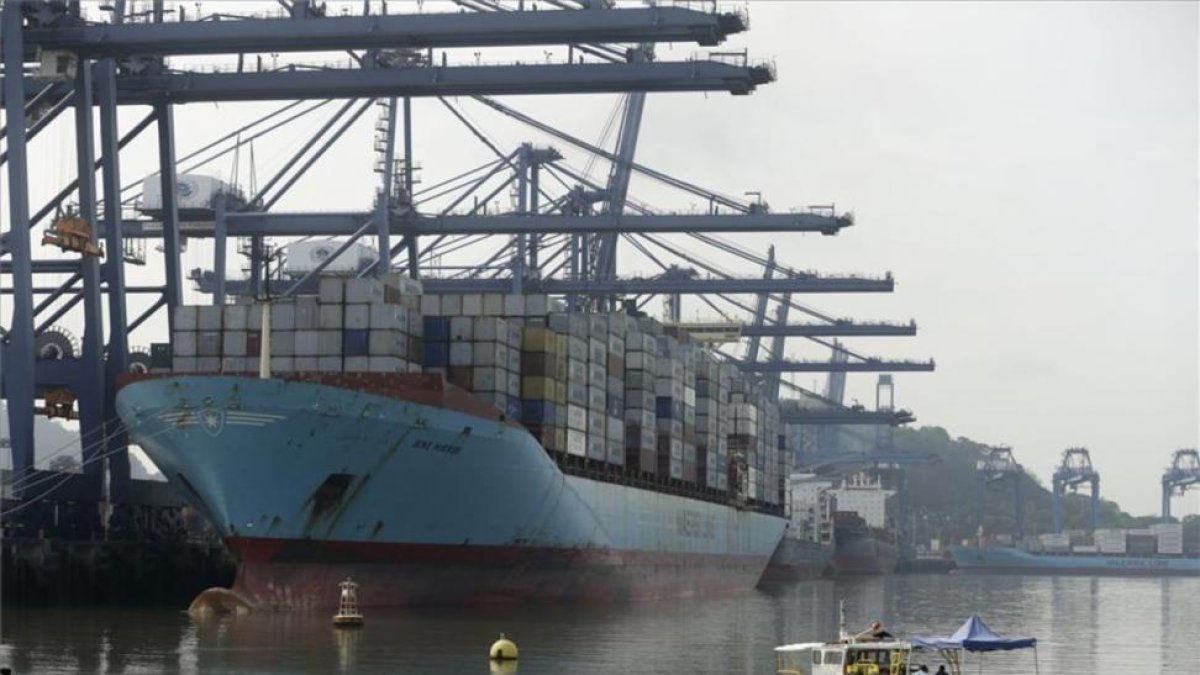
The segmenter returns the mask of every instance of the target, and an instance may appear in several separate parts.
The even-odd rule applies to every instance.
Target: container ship
[[[781,476],[787,476],[777,409],[731,363],[718,358],[680,329],[634,314],[565,312],[561,303],[540,295],[426,295],[415,280],[393,275],[386,280],[321,276],[318,295],[271,302],[177,308],[170,347],[154,347],[151,373],[125,377],[118,392],[117,410],[133,441],[140,445],[172,484],[213,523],[240,564],[231,595],[251,608],[329,609],[337,602],[337,583],[349,577],[360,584],[361,605],[458,604],[566,599],[607,601],[719,593],[754,587],[786,528]]]
[[[855,512],[837,511],[835,515],[835,549],[832,561],[834,571],[839,575],[871,575],[890,574],[895,571],[899,556],[895,535],[889,530],[871,526]]]
[[[888,501],[896,492],[884,488],[879,476],[870,472],[856,472],[844,477],[839,487],[830,490],[836,506],[833,514],[835,550],[832,561],[833,570],[839,575],[873,575],[894,573],[899,556],[895,533],[888,516]]]
[[[795,473],[789,476],[786,498],[790,519],[789,527],[771,558],[763,578],[767,581],[788,581],[816,579],[829,573],[834,552],[834,535],[833,514],[835,499],[831,490],[832,483],[819,480],[812,474]]]
[[[1024,542],[1024,546],[1004,545],[961,546],[950,548],[957,568],[965,573],[1152,576],[1200,576],[1200,556],[1184,554],[1182,538],[1182,526],[1177,523],[1154,524],[1150,528],[1131,530],[1109,529],[1095,531],[1093,544],[1070,544],[1070,534],[1047,534]]]

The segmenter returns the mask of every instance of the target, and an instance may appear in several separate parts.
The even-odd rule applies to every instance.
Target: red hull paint
[[[461,605],[560,600],[606,602],[734,593],[755,587],[766,561],[762,557],[695,554],[667,554],[596,549],[575,549],[297,541],[236,537],[226,541],[241,561],[234,590],[261,608],[334,609],[337,601],[337,583],[349,576],[360,583],[359,602],[365,607],[443,604]]]

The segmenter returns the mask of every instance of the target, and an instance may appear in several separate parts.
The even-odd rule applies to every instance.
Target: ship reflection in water
[[[26,610],[5,612],[3,662],[17,673],[267,673],[490,673],[486,649],[501,631],[516,639],[522,651],[515,672],[524,674],[660,672],[769,674],[774,670],[774,645],[836,634],[837,601],[845,599],[849,623],[866,625],[877,618],[898,634],[947,632],[976,610],[997,630],[1037,634],[1043,672],[1070,673],[1095,672],[1101,666],[1117,672],[1193,672],[1195,652],[1188,646],[1200,632],[1200,615],[1195,610],[1195,598],[1200,596],[1200,579],[898,575],[784,584],[730,598],[638,603],[608,607],[572,606],[478,609],[375,610],[362,630],[349,632],[333,629],[325,613],[254,613],[242,616],[193,619],[178,611]],[[1028,671],[1027,659],[988,654],[985,672],[1018,675]]]

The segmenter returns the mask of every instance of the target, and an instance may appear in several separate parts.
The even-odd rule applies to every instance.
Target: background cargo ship
[[[831,482],[816,479],[812,474],[795,473],[789,476],[787,498],[790,520],[789,527],[772,557],[764,574],[764,580],[775,581],[805,580],[819,578],[831,571],[831,562],[834,552],[834,532],[833,513],[835,501]]]
[[[360,582],[362,604],[457,603],[566,598],[617,599],[675,596],[750,588],[757,582],[784,530],[778,410],[764,401],[732,364],[720,361],[678,329],[625,314],[562,313],[544,295],[422,295],[416,281],[324,278],[319,296],[274,303],[266,315],[256,304],[182,308],[176,318],[171,371],[128,380],[118,394],[118,410],[131,434],[169,479],[214,523],[240,562],[234,589],[254,607],[330,607],[337,582],[350,575]],[[271,378],[253,375],[266,352]]]
[[[1200,576],[1200,556],[1184,553],[1182,526],[1178,523],[1161,523],[1142,529],[1099,529],[1094,532],[1091,543],[1072,543],[1071,539],[1082,540],[1088,533],[1044,534],[1026,541],[1024,548],[1010,545],[993,545],[985,541],[983,546],[960,546],[950,548],[958,570],[970,573],[1124,575],[1171,575]]]

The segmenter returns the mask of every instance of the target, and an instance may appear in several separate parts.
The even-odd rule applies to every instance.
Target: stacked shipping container
[[[768,405],[754,385],[733,364],[720,360],[682,330],[622,313],[592,314],[562,312],[561,304],[542,295],[467,294],[421,295],[420,283],[395,275],[386,280],[322,277],[319,295],[271,302],[270,348],[272,372],[436,372],[520,421],[551,454],[599,469],[607,467],[646,479],[666,480],[706,492],[736,491],[748,501],[781,505],[788,467],[777,405]],[[176,312],[173,356],[175,372],[257,372],[261,350],[262,307],[250,302],[223,307],[182,307]]]

